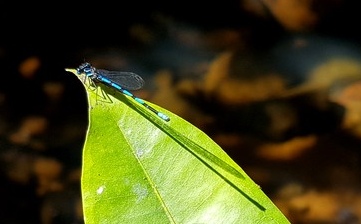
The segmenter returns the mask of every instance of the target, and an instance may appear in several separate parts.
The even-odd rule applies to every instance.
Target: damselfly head
[[[87,62],[83,63],[76,69],[78,74],[80,74],[84,73],[88,76],[90,76],[94,74],[95,70],[95,68],[91,66],[91,64]]]

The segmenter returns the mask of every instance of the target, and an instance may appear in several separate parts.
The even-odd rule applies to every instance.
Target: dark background
[[[361,218],[360,176],[361,122],[356,115],[361,111],[360,100],[361,60],[359,25],[360,17],[358,0],[306,1],[260,1],[244,0],[240,1],[174,2],[152,1],[133,1],[112,3],[88,3],[77,6],[65,3],[5,2],[0,4],[0,110],[1,208],[0,223],[82,223],[80,190],[81,152],[87,126],[87,104],[84,90],[78,79],[63,69],[74,68],[87,60],[98,68],[136,72],[147,81],[143,89],[135,93],[185,118],[211,136],[263,189],[292,223],[359,223]],[[312,76],[318,67],[323,69],[319,76]]]

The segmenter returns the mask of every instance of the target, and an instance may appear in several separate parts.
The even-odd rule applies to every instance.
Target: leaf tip
[[[77,72],[76,71],[75,69],[65,68],[65,71],[73,73]]]

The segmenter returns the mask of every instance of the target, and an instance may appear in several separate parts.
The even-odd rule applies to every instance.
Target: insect
[[[144,85],[144,81],[141,76],[131,72],[114,71],[110,71],[102,69],[97,69],[87,62],[80,64],[80,66],[76,69],[78,74],[79,75],[84,73],[86,77],[91,79],[94,83],[99,82],[104,84],[120,92],[125,95],[129,96],[137,102],[145,107],[154,113],[159,117],[165,121],[169,121],[170,119],[168,116],[160,112],[146,103],[145,101],[137,97],[128,90],[135,90],[139,89]]]

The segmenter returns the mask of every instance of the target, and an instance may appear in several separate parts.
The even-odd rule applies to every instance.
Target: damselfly
[[[132,98],[137,102],[145,107],[157,115],[157,116],[166,121],[169,121],[170,119],[168,116],[160,112],[148,104],[143,100],[139,98],[132,94],[129,90],[136,90],[141,88],[144,84],[144,80],[138,75],[134,73],[130,72],[114,71],[110,71],[102,69],[97,69],[93,67],[90,63],[86,62],[79,66],[76,70],[77,70],[78,75],[85,74],[86,77],[91,79],[94,83],[99,82],[104,84]]]

